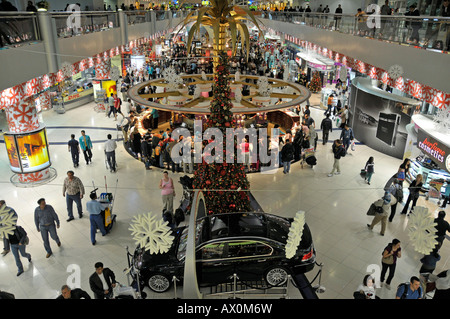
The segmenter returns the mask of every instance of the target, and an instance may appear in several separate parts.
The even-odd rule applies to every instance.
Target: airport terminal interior
[[[202,299],[282,299],[404,299],[402,282],[408,287],[408,299],[446,298],[450,289],[446,272],[450,267],[449,218],[450,186],[450,92],[448,70],[450,63],[449,0],[411,0],[211,1],[177,1],[81,0],[76,5],[54,0],[41,1],[3,0],[0,5],[0,201],[0,235],[3,239],[0,260],[0,292],[18,299],[55,299],[71,288],[73,299],[80,288],[92,298]],[[205,163],[213,157],[207,146],[219,139],[207,135],[207,128],[232,129],[258,133],[256,140],[235,138],[244,161]],[[189,160],[200,157],[194,164],[176,164],[174,147],[188,144]],[[113,271],[115,287],[98,272],[99,262],[103,264],[103,274]],[[40,199],[57,214],[41,217]],[[88,205],[96,193],[102,213]],[[383,255],[395,251],[394,265]],[[214,229],[225,220],[227,233]],[[266,162],[261,151],[275,155]],[[173,190],[166,188],[167,177],[172,180]],[[83,184],[80,192],[71,178]],[[189,134],[179,139],[180,130]],[[81,218],[77,205],[81,198]]]

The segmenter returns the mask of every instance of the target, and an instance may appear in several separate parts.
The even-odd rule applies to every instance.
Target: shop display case
[[[427,155],[422,154],[415,158],[417,159],[411,161],[411,165],[410,172],[413,180],[415,179],[418,174],[422,174],[423,178],[423,182],[422,191],[428,191],[430,187],[430,182],[436,180],[450,181],[450,174],[444,170],[440,169],[440,167]],[[445,185],[441,189],[441,194],[445,193]],[[407,178],[407,182],[413,182],[408,177]]]

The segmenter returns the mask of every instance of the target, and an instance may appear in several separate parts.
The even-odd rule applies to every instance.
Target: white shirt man
[[[117,144],[116,143],[112,138],[111,134],[108,134],[107,137],[108,139],[104,146],[105,153],[107,158],[107,162],[110,169],[110,172],[114,172],[116,171],[116,167],[115,150],[117,148]]]

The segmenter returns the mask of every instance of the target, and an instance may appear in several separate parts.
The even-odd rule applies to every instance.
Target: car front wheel
[[[158,273],[154,273],[156,274],[151,274],[149,278],[148,279],[148,287],[153,291],[158,293],[162,293],[166,291],[170,288],[171,283],[169,279],[166,275]]]
[[[275,267],[270,269],[265,273],[265,279],[267,283],[271,286],[280,286],[286,283],[287,282],[289,273],[286,269],[279,267]]]

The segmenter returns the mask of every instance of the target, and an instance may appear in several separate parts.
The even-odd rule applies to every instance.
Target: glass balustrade
[[[25,43],[38,40],[40,39],[39,31],[37,25],[37,16],[30,12],[2,12],[0,16],[0,48],[7,46],[19,46]]]
[[[340,14],[328,14],[312,12],[308,13],[304,12],[271,12],[261,11],[257,13],[261,18],[303,25],[337,32],[395,43],[410,45],[419,48],[434,50],[440,52],[450,52],[450,18],[445,17],[429,16],[412,17],[401,15],[372,15],[368,14],[360,16]]]

